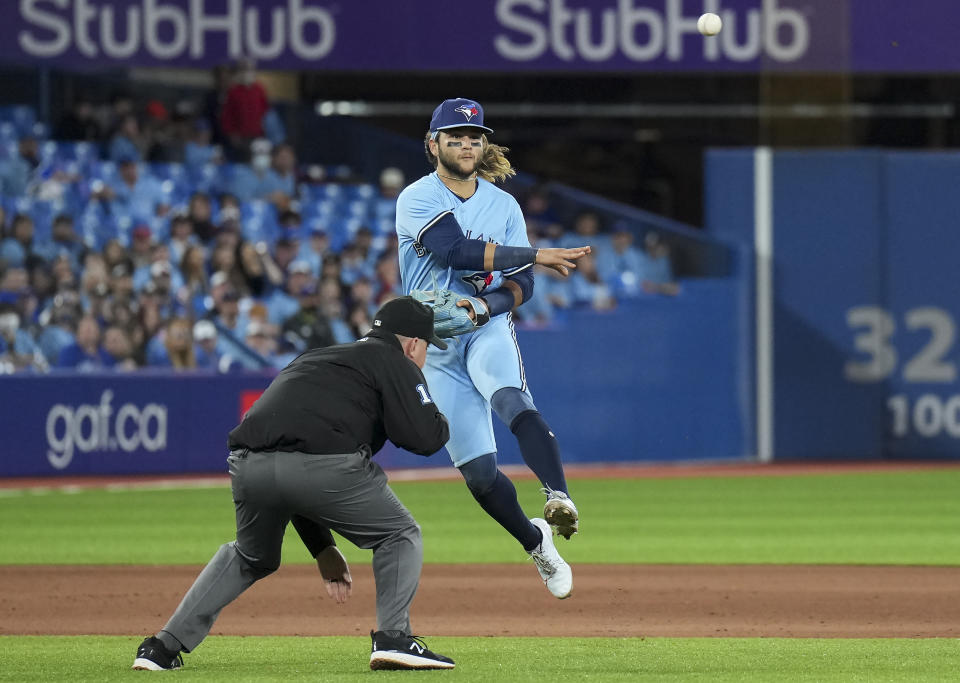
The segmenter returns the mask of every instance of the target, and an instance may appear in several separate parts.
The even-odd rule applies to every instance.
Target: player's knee
[[[234,541],[227,545],[231,546],[238,557],[246,566],[246,570],[258,580],[276,571],[279,567],[281,563],[281,556],[279,551],[267,553],[262,556],[253,555],[246,552]]]
[[[474,496],[480,496],[490,490],[496,481],[497,469],[495,455],[492,453],[481,456],[462,465],[458,468],[464,478],[467,486]]]
[[[521,415],[528,412],[536,412],[537,410],[531,396],[526,392],[514,387],[505,387],[495,392],[491,399],[491,406],[501,421],[512,429],[514,421]]]

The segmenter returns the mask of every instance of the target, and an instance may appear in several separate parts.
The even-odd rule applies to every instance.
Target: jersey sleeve
[[[391,363],[381,377],[383,395],[384,425],[387,436],[395,445],[421,455],[430,455],[442,448],[449,438],[449,428],[447,420],[430,397],[425,379],[420,370],[407,358],[401,362]]]
[[[446,215],[452,213],[429,187],[413,185],[404,190],[397,199],[396,214],[396,224],[398,235],[420,242],[424,233]]]

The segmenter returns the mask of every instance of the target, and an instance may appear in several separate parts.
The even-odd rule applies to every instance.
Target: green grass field
[[[821,475],[573,481],[571,488],[583,516],[581,536],[560,547],[570,563],[716,563],[960,565],[960,495],[960,470]],[[417,676],[445,677],[465,681],[623,680],[722,681],[896,681],[955,680],[960,666],[960,641],[953,639],[846,639],[430,638],[429,645],[458,659],[456,671],[413,674],[367,671],[367,654],[354,638],[210,638],[174,677],[191,680],[315,680],[348,681]],[[233,532],[233,510],[227,487],[203,488],[29,493],[0,491],[0,564],[202,564]],[[398,483],[393,487],[423,527],[426,562],[525,562],[515,543],[480,511],[461,482]],[[143,634],[125,637],[0,636],[0,681],[114,681],[161,674],[129,671],[131,653]],[[517,482],[523,505],[532,515],[543,502],[533,481]],[[293,532],[284,547],[285,562],[311,561]],[[370,553],[342,544],[352,562],[368,562]],[[149,531],[151,543],[134,543]],[[170,533],[156,533],[159,524]]]

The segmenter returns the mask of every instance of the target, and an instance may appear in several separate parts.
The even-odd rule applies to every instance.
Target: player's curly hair
[[[516,171],[512,166],[506,156],[510,148],[489,142],[485,133],[482,137],[483,143],[483,154],[477,168],[477,175],[489,182],[503,182],[508,178],[516,175]],[[438,164],[438,158],[430,152],[429,142],[432,134],[428,131],[425,136],[424,143],[425,153],[428,161],[435,170]]]

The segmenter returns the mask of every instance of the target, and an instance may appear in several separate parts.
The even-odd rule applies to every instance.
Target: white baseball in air
[[[716,13],[705,13],[700,16],[697,22],[697,28],[700,33],[705,36],[713,36],[719,33],[722,27],[722,20]]]

